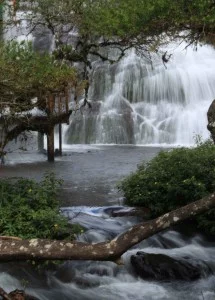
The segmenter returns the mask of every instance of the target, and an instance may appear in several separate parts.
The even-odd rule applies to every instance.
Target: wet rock
[[[37,25],[39,26],[36,26],[33,32],[33,38],[34,36],[33,43],[33,49],[38,52],[42,53],[49,52],[52,46],[53,38],[52,32],[49,29],[42,25]]]
[[[123,207],[115,209],[112,210],[110,215],[113,217],[119,217],[130,216],[134,216],[143,217],[144,219],[148,219],[150,215],[150,210],[148,208],[142,207],[138,208]]]
[[[67,266],[62,265],[60,268],[59,266],[59,268],[55,274],[56,279],[57,278],[61,281],[65,283],[69,283],[74,281],[76,274],[75,270],[70,266],[69,265]]]
[[[74,281],[74,283],[78,285],[79,287],[84,288],[89,288],[98,287],[100,284],[99,280],[94,278],[85,278],[84,276],[80,277],[82,276],[78,277],[76,277]]]
[[[23,290],[19,290],[17,289],[13,291],[8,294],[9,298],[9,299],[14,300],[39,300],[39,299],[33,296],[26,294]]]
[[[95,264],[89,266],[86,270],[87,273],[93,275],[100,276],[98,277],[108,276],[112,277],[116,276],[117,268],[115,264],[113,263],[108,262],[106,263],[100,263],[95,265]]]
[[[67,263],[65,264],[64,264],[60,267],[59,268],[55,274],[55,277],[61,281],[61,282],[68,283],[74,283],[82,288],[86,288],[99,286],[99,281],[90,275],[94,273],[89,273],[89,277],[88,274],[84,274],[83,271],[79,270],[81,273],[77,272],[76,268],[73,268],[72,264],[68,263]]]
[[[215,144],[215,101],[214,99],[210,106],[207,113],[208,123],[207,127],[211,134],[211,136]]]
[[[134,255],[131,256],[131,263],[135,271],[140,277],[144,279],[157,280],[196,280],[202,277],[206,277],[208,275],[212,273],[212,271],[206,263],[202,261],[198,261],[192,258],[185,257],[179,258],[173,258],[163,254],[154,254],[146,253],[141,251]]]
[[[59,272],[55,275],[61,282],[66,283],[74,283],[83,288],[94,287],[99,286],[99,281],[93,278],[88,278],[83,276],[85,275],[80,276],[76,276],[73,271],[69,271],[67,268],[64,273],[60,272]]]

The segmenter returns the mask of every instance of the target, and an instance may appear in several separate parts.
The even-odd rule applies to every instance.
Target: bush
[[[66,237],[72,238],[74,234],[80,232],[80,227],[76,225],[69,229],[68,221],[64,216],[60,214],[59,207],[59,202],[57,199],[57,192],[61,183],[61,181],[55,178],[54,174],[46,174],[40,183],[30,179],[18,178],[6,179],[0,180],[0,235],[18,236],[19,237],[28,239],[33,238],[47,238],[51,239],[68,238]]]
[[[164,152],[160,152],[157,156],[150,161],[139,166],[137,171],[125,179],[120,183],[119,187],[123,192],[126,199],[126,204],[134,206],[143,206],[149,208],[152,217],[155,217],[199,199],[215,191],[215,146],[209,141],[200,144],[194,148],[179,148]],[[203,227],[207,232],[215,234],[215,208],[195,219],[198,221],[199,226]]]

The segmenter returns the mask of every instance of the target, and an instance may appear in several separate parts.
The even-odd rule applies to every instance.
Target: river
[[[79,300],[96,299],[114,300],[123,299],[143,300],[166,299],[177,300],[182,298],[192,300],[200,299],[215,300],[215,275],[210,275],[195,281],[156,281],[144,280],[135,275],[130,262],[130,256],[140,250],[150,253],[163,253],[176,258],[188,257],[192,260],[206,263],[215,272],[215,259],[214,242],[208,240],[195,230],[190,232],[180,232],[173,228],[169,230],[156,235],[144,241],[123,255],[124,265],[120,267],[112,262],[96,262],[84,261],[78,262],[74,261],[62,263],[53,269],[42,271],[36,270],[34,266],[27,265],[23,263],[9,263],[0,265],[0,285],[8,291],[25,287],[27,292],[43,300],[75,299]],[[140,220],[136,217],[113,217],[113,212],[122,208],[123,200],[116,188],[116,183],[121,179],[136,169],[137,165],[152,158],[161,149],[154,147],[121,146],[87,145],[66,146],[63,156],[56,159],[54,164],[48,163],[44,155],[33,152],[16,152],[9,154],[6,160],[6,165],[1,167],[0,176],[21,176],[34,178],[39,180],[45,171],[52,171],[64,180],[63,193],[61,191],[62,211],[68,218],[70,222],[78,222],[87,228],[86,232],[78,237],[78,240],[86,242],[98,242],[111,239]]]
[[[45,156],[34,151],[8,153],[5,165],[0,167],[0,177],[22,176],[39,180],[46,171],[55,172],[64,182],[60,195],[63,212],[71,222],[78,222],[87,228],[86,232],[76,238],[85,242],[99,242],[111,239],[140,220],[135,217],[113,217],[112,212],[123,208],[123,199],[116,189],[117,182],[135,170],[143,160],[148,161],[161,150],[154,145],[193,145],[193,136],[197,134],[208,138],[206,112],[215,94],[214,50],[211,46],[200,47],[196,53],[182,45],[180,49],[171,44],[167,50],[170,54],[174,53],[166,69],[161,62],[161,54],[153,58],[153,66],[132,51],[118,64],[108,65],[95,62],[92,73],[94,79],[89,91],[89,100],[94,103],[92,111],[73,114],[70,125],[64,136],[64,156],[56,158],[55,164],[48,163]],[[42,300],[122,300],[182,300],[215,300],[215,275],[208,275],[194,281],[156,281],[140,279],[133,271],[130,261],[130,256],[140,250],[150,253],[163,253],[176,258],[188,257],[192,261],[205,262],[215,274],[215,242],[209,241],[193,228],[190,232],[188,227],[182,232],[173,228],[149,238],[127,252],[123,255],[124,265],[118,266],[112,262],[79,262],[73,261],[60,264],[56,268],[39,271],[34,266],[24,263],[0,263],[0,286],[9,291],[19,288],[26,288],[27,292]],[[42,31],[39,35],[34,31],[33,43],[36,50],[47,44],[46,51],[53,44],[49,32]],[[26,39],[25,24],[24,19],[19,27],[11,30],[8,37],[19,36],[19,40]],[[150,145],[152,147],[124,145],[98,145],[102,144],[129,144]],[[78,143],[83,145],[72,145]]]

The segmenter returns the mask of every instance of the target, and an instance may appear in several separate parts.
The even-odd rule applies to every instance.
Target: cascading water
[[[53,270],[39,272],[28,265],[28,269],[24,263],[0,264],[0,283],[6,291],[18,288],[23,288],[23,281],[27,280],[28,283],[26,292],[41,300],[95,300],[99,299],[104,300],[178,300],[182,299],[191,300],[214,300],[215,294],[214,285],[215,281],[214,272],[215,268],[214,261],[215,257],[214,246],[214,242],[206,241],[201,235],[194,235],[190,237],[176,231],[170,230],[151,237],[132,248],[123,255],[123,259],[124,265],[118,265],[113,262],[73,261],[67,261],[57,267]],[[95,243],[110,240],[123,231],[127,229],[139,220],[135,217],[110,217],[115,212],[119,212],[120,207],[78,207],[74,208],[66,208],[62,209],[65,215],[73,222],[81,223],[87,230],[77,238],[80,242]],[[194,281],[186,280],[156,280],[142,279],[136,274],[131,262],[131,256],[140,250],[146,253],[161,254],[167,255],[180,261],[186,257],[193,265],[197,267],[201,274],[200,278]],[[205,271],[208,265],[213,274],[206,274]],[[180,264],[177,269],[180,271]]]
[[[182,145],[194,143],[194,135],[200,135],[204,138],[210,137],[207,128],[207,110],[215,96],[215,67],[214,62],[215,52],[213,48],[209,46],[199,47],[197,52],[190,48],[185,50],[183,45],[175,49],[169,63],[165,67],[158,56],[153,58],[153,66],[144,59],[139,57],[132,51],[118,64],[111,65],[95,62],[92,75],[93,81],[88,98],[94,101],[92,110],[72,115],[70,126],[66,134],[65,141],[69,144],[81,143],[104,144],[140,144],[144,145],[153,144],[171,144]],[[167,51],[172,52],[171,45]]]
[[[175,52],[174,57],[166,69],[157,59],[153,60],[154,68],[132,52],[118,65],[101,65],[96,62],[93,72],[94,81],[90,91],[90,100],[95,100],[92,111],[72,116],[72,123],[66,137],[70,143],[114,143],[159,144],[163,143],[172,144],[189,144],[193,142],[193,134],[198,133],[205,137],[209,135],[206,129],[206,112],[215,95],[214,50],[209,47],[204,47],[195,52],[190,49],[186,52]],[[23,289],[23,285],[27,283],[27,292],[41,300],[54,300],[63,299],[90,300],[94,299],[113,300],[123,299],[146,300],[178,300],[182,298],[192,300],[201,299],[214,300],[215,294],[214,287],[215,279],[214,275],[215,265],[214,242],[209,242],[199,235],[194,234],[190,237],[174,231],[170,230],[151,237],[128,251],[123,256],[125,266],[118,266],[112,262],[103,262],[77,261],[67,262],[57,267],[55,271],[38,272],[32,267],[23,263],[0,264],[0,286],[9,291],[18,288]],[[137,222],[137,218],[129,217],[113,217],[112,211],[118,209],[110,207],[91,207],[105,197],[105,202],[110,204],[113,199],[117,203],[117,195],[112,196],[113,188],[117,180],[130,173],[141,160],[147,160],[156,154],[159,149],[152,148],[143,150],[138,147],[116,147],[92,147],[89,151],[72,153],[61,158],[53,165],[42,162],[43,158],[39,157],[40,163],[28,164],[25,156],[23,160],[25,164],[15,161],[15,165],[5,166],[2,172],[3,176],[10,175],[34,176],[39,177],[47,168],[63,176],[69,191],[67,196],[69,205],[76,203],[80,205],[86,202],[90,207],[76,207],[62,208],[63,213],[73,222],[80,223],[88,230],[78,237],[79,241],[96,243],[110,240]],[[139,278],[132,268],[130,260],[131,256],[140,250],[150,253],[164,253],[174,258],[181,259],[188,257],[190,261],[199,262],[198,266],[202,275],[197,281],[179,281],[175,280],[167,281],[152,281]],[[44,42],[48,40],[49,32],[42,40],[39,32],[34,34],[34,47],[40,49]],[[206,263],[212,271],[204,275],[204,267]],[[43,49],[48,50],[50,46],[46,45]]]

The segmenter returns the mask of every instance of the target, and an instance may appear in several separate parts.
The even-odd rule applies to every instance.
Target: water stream
[[[206,241],[201,235],[197,234],[190,236],[184,235],[173,230],[170,230],[154,236],[141,243],[123,255],[124,266],[118,266],[112,262],[92,262],[88,261],[82,262],[72,261],[61,264],[57,269],[44,272],[35,271],[32,267],[20,263],[14,264],[0,265],[0,284],[10,291],[13,288],[22,288],[23,282],[27,282],[27,292],[37,297],[42,300],[57,300],[61,299],[90,300],[98,299],[107,300],[116,300],[121,299],[132,300],[152,300],[156,299],[163,300],[169,299],[174,300],[184,299],[195,300],[199,299],[214,300],[215,294],[214,283],[215,285],[215,277],[214,275],[191,282],[187,281],[157,281],[143,280],[137,276],[132,268],[130,261],[130,256],[140,250],[150,253],[164,253],[172,257],[180,258],[185,256],[209,264],[215,272],[214,258],[215,259],[214,243]],[[85,242],[98,242],[110,239],[137,222],[137,219],[133,217],[120,217],[112,218],[109,212],[119,209],[116,207],[112,208],[100,207],[93,208],[85,207],[76,207],[75,210],[71,208],[67,208],[63,209],[65,214],[74,221],[75,220],[89,229],[82,235],[78,239]]]
[[[129,299],[136,300],[167,300],[178,300],[182,298],[192,300],[200,299],[215,300],[215,275],[204,276],[204,271],[202,278],[194,281],[161,281],[143,280],[135,274],[130,262],[130,256],[140,250],[150,253],[163,253],[175,258],[187,257],[200,263],[206,263],[215,272],[215,262],[214,241],[209,241],[194,229],[188,231],[187,226],[185,231],[180,232],[175,228],[156,235],[144,241],[123,255],[124,266],[119,266],[112,262],[71,261],[60,264],[57,268],[44,271],[37,271],[34,266],[18,263],[0,264],[0,285],[8,291],[26,286],[26,291],[42,300],[56,300],[63,299],[92,300],[97,299],[108,300]],[[150,159],[161,149],[152,147],[118,146],[97,146],[77,145],[72,147],[67,146],[62,157],[57,159],[56,164],[47,164],[45,156],[34,152],[18,153],[10,153],[7,159],[7,165],[0,168],[0,176],[24,176],[39,179],[46,170],[53,171],[64,179],[63,194],[61,191],[62,211],[68,218],[69,222],[81,223],[87,230],[77,239],[84,242],[99,242],[111,239],[141,220],[136,217],[121,216],[113,217],[114,213],[123,208],[122,196],[117,191],[115,186],[116,182],[134,170],[141,161]]]
[[[153,67],[144,59],[139,57],[132,51],[118,64],[110,65],[94,62],[93,81],[90,89],[89,98],[94,101],[92,110],[72,115],[71,123],[65,134],[64,156],[56,159],[55,164],[47,164],[45,156],[34,151],[10,153],[6,159],[6,165],[0,167],[0,177],[13,176],[21,176],[40,179],[45,171],[53,171],[64,180],[63,192],[61,192],[62,210],[70,222],[78,222],[87,229],[85,233],[77,237],[82,242],[99,242],[111,239],[139,221],[137,217],[113,217],[113,212],[122,208],[123,200],[116,188],[116,182],[131,173],[141,161],[151,159],[160,149],[161,145],[179,145],[193,144],[193,136],[198,133],[206,139],[209,135],[206,128],[206,112],[211,102],[215,97],[215,75],[214,50],[206,45],[195,52],[191,49],[184,50],[177,48],[166,69],[158,55],[154,57]],[[112,262],[81,262],[73,261],[64,263],[53,269],[45,271],[37,271],[34,266],[23,263],[0,263],[0,286],[9,291],[26,286],[27,292],[42,300],[122,300],[177,300],[181,299],[196,300],[215,300],[215,275],[208,275],[194,281],[159,281],[143,280],[136,275],[130,263],[130,256],[140,250],[150,253],[164,253],[176,258],[187,257],[191,260],[207,263],[215,274],[215,242],[207,240],[194,229],[191,233],[179,232],[176,227],[147,239],[123,255],[124,265],[119,266]],[[34,33],[34,47],[40,49],[46,39],[52,43],[48,32],[46,36]],[[171,45],[168,50],[171,54],[175,46]],[[138,147],[133,145],[149,145],[152,147]],[[20,39],[26,33],[20,32]],[[116,144],[112,146],[104,144]]]

